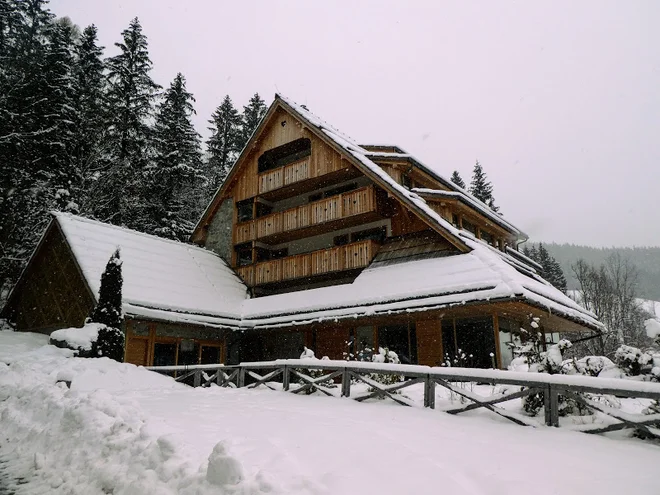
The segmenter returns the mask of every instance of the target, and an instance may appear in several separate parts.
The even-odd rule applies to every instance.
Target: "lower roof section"
[[[170,241],[71,215],[56,214],[55,219],[59,224],[92,293],[98,294],[100,277],[111,254],[116,248],[120,248],[124,274],[123,301],[124,313],[131,317],[238,330],[286,327],[350,318],[359,318],[393,314],[417,313],[464,305],[501,303],[515,301],[524,303],[589,329],[600,330],[602,326],[595,316],[536,275],[534,269],[474,238],[465,237],[464,241],[472,250],[468,253],[432,258],[373,264],[362,271],[352,283],[249,299],[246,287],[221,258],[211,252],[192,245]]]

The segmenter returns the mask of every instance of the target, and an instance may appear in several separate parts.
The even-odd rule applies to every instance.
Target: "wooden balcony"
[[[317,234],[339,226],[345,227],[379,219],[375,188],[368,186],[356,190],[340,194],[311,203],[288,209],[245,222],[236,225],[235,240],[236,244],[257,240],[271,244],[285,242]]]
[[[367,267],[377,253],[380,244],[370,239],[342,246],[336,247],[259,263],[252,265],[237,268],[237,272],[248,286],[252,287],[304,278],[314,277]]]

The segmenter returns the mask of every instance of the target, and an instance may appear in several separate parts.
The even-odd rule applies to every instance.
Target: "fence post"
[[[558,400],[558,391],[549,384],[545,387],[544,394],[544,399],[545,421],[546,425],[548,426],[559,427]]]
[[[435,408],[435,382],[430,375],[426,375],[424,385],[424,407],[427,407],[433,409]]]
[[[350,371],[346,369],[344,369],[342,373],[341,393],[342,397],[350,397],[350,392],[351,382]]]
[[[288,391],[290,386],[290,372],[289,367],[288,365],[284,365],[283,372],[283,389],[284,391]]]
[[[237,388],[241,388],[245,386],[245,368],[242,366],[240,366],[237,381]]]
[[[195,370],[194,376],[193,387],[196,388],[200,386],[201,384],[201,370],[197,369],[198,370]]]
[[[221,386],[222,386],[224,380],[223,379],[223,374],[224,372],[222,368],[219,368],[215,371],[217,371],[216,380],[216,385]]]

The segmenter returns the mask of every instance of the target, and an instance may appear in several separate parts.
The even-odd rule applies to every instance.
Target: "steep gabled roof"
[[[236,307],[246,298],[246,289],[241,281],[219,256],[203,248],[142,233],[80,217],[62,213],[54,213],[54,219],[59,225],[88,285],[95,297],[98,297],[101,275],[111,255],[118,246],[121,251],[122,267],[124,282],[122,294],[124,313],[132,315],[155,317],[160,314],[163,318],[185,321],[184,314],[199,315],[189,320],[199,323],[206,322],[198,317],[208,315],[215,324],[222,322],[230,326],[238,326]],[[180,313],[179,319],[172,317]]]

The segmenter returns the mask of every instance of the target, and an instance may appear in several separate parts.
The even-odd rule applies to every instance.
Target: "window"
[[[311,141],[306,138],[301,138],[267,151],[260,156],[258,160],[258,171],[259,173],[281,167],[294,162],[311,155]]]
[[[402,186],[409,190],[412,189],[412,181],[409,175],[405,173],[401,175],[401,180]]]
[[[262,202],[257,202],[256,207],[256,218],[257,218],[271,214],[273,210],[273,207],[269,205]]]
[[[370,239],[383,243],[386,237],[386,227],[380,227],[378,228],[370,229],[353,233],[351,235],[351,242],[358,242]]]
[[[491,245],[496,246],[493,236],[488,231],[482,230],[481,231],[481,238],[487,243]]]
[[[253,214],[254,204],[253,199],[248,199],[246,200],[240,201],[236,203],[237,213],[237,221],[240,222],[251,220],[253,218]]]
[[[313,202],[321,200],[323,198],[323,194],[321,193],[317,193],[310,195],[308,198],[308,202]]]
[[[350,241],[349,234],[342,234],[344,235],[335,236],[333,240],[333,242],[334,246],[340,246],[348,244]]]
[[[459,217],[456,213],[452,214],[452,223],[455,227],[459,228],[460,226]]]
[[[476,227],[475,225],[464,218],[463,217],[462,224],[462,228],[476,235]]]
[[[489,316],[487,317],[455,319],[455,326],[456,345],[460,353],[460,357],[464,356],[459,362],[459,366],[481,368],[485,369],[496,367],[495,356],[495,343],[493,323],[493,318]]]
[[[250,244],[242,244],[235,247],[237,267],[248,265],[252,263],[252,248]]]
[[[407,324],[382,326],[378,327],[378,343],[379,347],[388,349],[395,352],[398,356],[401,364],[416,364],[417,360],[417,350],[415,326],[413,322],[409,325]]]
[[[441,323],[442,337],[443,359],[444,363],[448,360],[453,367],[454,365],[454,361],[457,351],[455,343],[454,324],[453,319],[442,319]]]
[[[260,262],[278,259],[288,256],[288,248],[285,248],[277,250],[271,250],[263,247],[259,247],[255,249],[256,253],[256,262]]]

